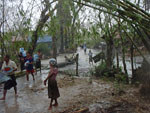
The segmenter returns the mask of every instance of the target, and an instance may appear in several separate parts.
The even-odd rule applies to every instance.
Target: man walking
[[[9,55],[5,55],[4,60],[2,67],[2,69],[1,70],[6,73],[7,73],[7,75],[12,79],[9,80],[4,83],[4,87],[3,96],[0,100],[5,100],[7,92],[7,90],[12,89],[10,88],[14,87],[15,95],[17,95],[17,86],[16,88],[17,84],[15,74],[14,72],[18,69],[17,68],[16,63],[14,61],[10,60],[10,56]]]

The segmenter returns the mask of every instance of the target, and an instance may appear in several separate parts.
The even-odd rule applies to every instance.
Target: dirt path
[[[27,84],[25,76],[22,77],[17,79],[18,85],[18,97],[16,97],[15,98],[13,89],[9,90],[7,96],[6,101],[0,101],[0,113],[50,113],[48,112],[57,113],[77,113],[74,111],[76,111],[87,108],[85,109],[88,111],[84,112],[84,113],[150,113],[150,104],[141,98],[139,94],[139,88],[128,86],[125,87],[123,92],[120,92],[120,95],[116,94],[114,86],[114,84],[110,82],[103,81],[98,78],[94,79],[92,79],[88,77],[79,77],[81,78],[74,77],[70,77],[66,75],[58,74],[57,81],[58,79],[58,84],[60,92],[60,98],[58,99],[59,103],[59,107],[53,108],[52,111],[48,111],[47,109],[49,105],[50,100],[48,98],[47,87],[44,86],[43,83],[44,78],[48,75],[48,70],[42,70],[42,74],[39,73],[35,76],[36,80],[35,82],[32,81],[30,75],[30,80]],[[89,70],[92,66],[89,65],[88,60],[88,55],[83,52],[84,51],[78,50],[81,51],[80,56],[79,65],[82,71],[84,71],[84,69]],[[71,65],[64,68],[66,70],[75,68],[75,65]],[[2,89],[3,87],[1,85],[0,90],[0,96],[2,96]],[[59,60],[60,62],[65,60],[60,58]],[[48,61],[46,59],[45,64],[48,65]],[[79,113],[83,113],[83,112],[76,112]]]
[[[75,78],[63,75],[58,75],[58,84],[61,96],[59,99],[59,107],[53,109],[53,112],[56,113],[65,111],[68,112],[72,111],[74,109],[85,107],[93,102],[99,98],[98,95],[107,95],[104,93],[111,89],[111,86],[108,84],[102,84],[101,82],[101,85],[94,82],[91,83],[91,80],[88,78]],[[7,101],[0,101],[0,113],[44,113],[49,111],[47,109],[49,105],[49,101],[47,93],[47,86],[46,88],[43,84],[43,80],[45,77],[46,76],[41,76],[40,74],[36,76],[36,82],[34,83],[33,84],[31,79],[28,84],[26,84],[25,79],[25,77],[20,78],[16,81],[20,81],[18,83],[18,97],[14,97],[14,92],[12,88],[8,93],[6,100]],[[46,72],[42,74],[47,76],[47,72]],[[2,96],[2,92],[0,92],[1,93],[0,96]]]
[[[58,100],[59,102],[59,106],[52,109],[51,113],[74,113],[79,110],[85,108],[90,108],[91,112],[86,112],[89,113],[148,113],[150,107],[149,104],[142,104],[145,103],[145,102],[137,98],[139,97],[137,88],[128,88],[128,90],[121,96],[117,96],[119,95],[114,96],[112,95],[114,92],[113,83],[102,81],[102,80],[86,78],[78,78],[70,77],[66,75],[60,75],[59,73],[57,80],[58,80],[58,84],[61,96]],[[17,89],[19,89],[18,98],[17,96],[15,99],[13,90],[9,90],[6,101],[0,101],[0,113],[50,113],[47,109],[49,105],[49,101],[47,93],[47,89],[43,84],[43,78],[44,80],[46,73],[47,75],[47,71],[43,72],[42,77],[40,74],[36,76],[36,82],[32,84],[32,79],[28,84],[22,83],[24,82],[19,82],[18,86],[21,86]],[[22,81],[26,78],[24,78],[23,77],[18,79],[18,80]],[[92,112],[92,111],[96,110],[98,112]]]

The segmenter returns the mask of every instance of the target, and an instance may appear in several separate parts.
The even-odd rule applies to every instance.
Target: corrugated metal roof
[[[37,42],[37,43],[41,43],[52,42],[52,37],[47,35],[46,35],[42,37],[39,37],[38,41]]]
[[[44,35],[46,36],[40,37],[38,38],[37,43],[43,43],[52,42],[52,37],[48,35]],[[31,42],[31,37],[28,37],[28,41]]]

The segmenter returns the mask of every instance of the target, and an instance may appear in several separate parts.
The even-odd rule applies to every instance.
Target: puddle
[[[59,104],[59,108],[53,108],[53,113],[69,113],[73,111],[79,110],[81,108],[89,107],[91,111],[89,112],[94,112],[94,109],[99,109],[103,108],[102,111],[105,106],[109,108],[112,104],[115,105],[114,103],[111,103],[110,99],[115,98],[112,95],[113,89],[113,85],[109,83],[104,83],[103,81],[95,80],[91,80],[90,77],[85,77],[81,76],[79,77],[70,77],[63,74],[58,74],[57,79],[61,97],[58,100]],[[29,77],[29,82],[26,81],[26,77],[24,76],[17,79],[18,87],[18,94],[19,96],[15,99],[13,87],[12,89],[8,91],[6,101],[0,101],[0,113],[47,113],[48,111],[47,109],[49,105],[50,99],[49,101],[48,96],[47,87],[44,86],[43,81],[47,76],[49,71],[50,70],[42,70],[42,74],[38,73],[35,77],[35,82],[33,82],[31,74]],[[82,50],[78,50],[82,53],[79,56],[79,72],[82,73],[86,74],[92,67],[88,62],[88,57]],[[60,68],[60,70],[64,70],[75,69],[75,64],[62,68]],[[3,86],[0,86],[0,96],[2,96],[2,92]],[[96,51],[96,50],[92,52],[95,54],[99,52],[100,51]],[[120,112],[107,112],[110,113],[122,113]],[[126,112],[121,112],[124,113],[128,113]],[[98,112],[96,113],[100,113],[102,112]],[[132,113],[134,112],[129,112]]]

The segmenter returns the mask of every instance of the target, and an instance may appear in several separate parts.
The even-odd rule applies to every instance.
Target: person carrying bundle
[[[10,60],[10,56],[8,55],[7,54],[4,58],[4,61],[1,69],[4,73],[8,75],[8,77],[10,77],[10,79],[9,79],[5,82],[4,83],[4,87],[3,96],[0,100],[5,100],[7,92],[7,90],[12,89],[10,88],[14,87],[15,95],[17,95],[17,86],[16,88],[17,84],[15,74],[14,72],[18,69],[17,68],[16,63],[14,61]]]

